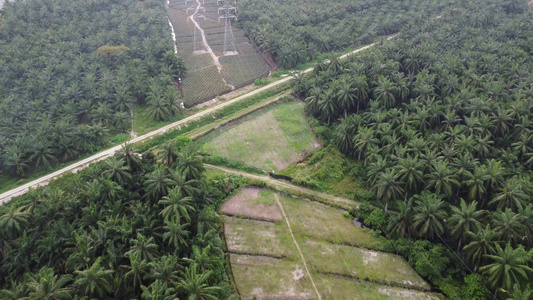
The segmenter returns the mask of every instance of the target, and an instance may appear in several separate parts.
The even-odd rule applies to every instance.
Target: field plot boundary
[[[335,196],[305,188],[279,180],[270,177],[265,175],[257,175],[228,168],[207,164],[203,164],[206,168],[220,171],[231,174],[240,175],[247,178],[265,182],[266,185],[279,191],[292,194],[298,196],[310,198],[311,201],[321,203],[329,206],[348,210],[354,208],[359,208],[360,203],[357,201]]]
[[[310,279],[319,300],[321,300],[321,294],[319,293],[312,276],[311,275],[308,268],[307,263],[303,254],[295,238],[291,228],[290,223],[279,199],[279,197],[277,193],[275,193],[274,196],[277,203],[277,204],[281,210],[283,216],[287,225],[293,241],[301,258],[307,273]]]

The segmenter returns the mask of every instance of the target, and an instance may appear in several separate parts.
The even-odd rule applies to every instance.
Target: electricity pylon
[[[218,9],[219,13],[224,11],[224,15],[220,16],[219,21],[224,18],[225,24],[224,43],[224,47],[223,51],[224,55],[234,55],[238,54],[236,50],[234,36],[231,23],[231,19],[236,19],[236,7],[229,5],[227,0],[224,0],[225,5]],[[233,10],[233,14],[231,13]]]

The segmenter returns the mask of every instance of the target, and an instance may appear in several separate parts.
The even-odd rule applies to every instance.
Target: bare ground
[[[271,205],[267,205],[253,201],[259,197],[260,188],[245,188],[240,192],[222,205],[221,212],[228,215],[241,216],[253,219],[268,221],[282,221],[282,216],[280,210],[275,204]]]

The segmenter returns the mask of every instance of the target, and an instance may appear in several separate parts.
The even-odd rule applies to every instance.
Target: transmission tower
[[[224,45],[223,51],[224,55],[236,55],[238,54],[236,50],[234,36],[231,23],[231,19],[236,19],[236,7],[229,5],[227,0],[225,0],[223,6],[218,9],[219,13],[223,12],[224,14],[219,17],[219,23],[222,18],[225,22]]]

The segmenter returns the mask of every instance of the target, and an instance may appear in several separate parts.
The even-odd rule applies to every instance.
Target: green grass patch
[[[275,196],[275,191],[268,189],[264,189],[260,190],[258,198],[257,197],[254,201],[254,203],[258,204],[269,205],[276,205]]]
[[[299,258],[298,253],[293,242],[289,231],[284,221],[272,223],[243,219],[236,217],[223,216],[224,228],[228,251],[234,253],[261,255],[280,258],[286,258],[296,262]]]
[[[294,183],[300,185],[319,191],[338,196],[353,199],[360,201],[364,200],[371,195],[357,179],[355,172],[361,167],[354,162],[346,158],[332,145],[307,154],[301,163],[293,163],[286,169],[279,173],[293,178]]]
[[[321,273],[328,274],[334,274],[351,277],[362,280],[383,284],[388,284],[403,287],[429,290],[430,286],[414,271],[404,259],[397,255],[381,252],[373,251],[355,247],[342,245],[337,245],[325,242],[320,242],[302,238],[298,238],[298,242],[306,260],[311,268]]]
[[[294,101],[277,105],[250,116],[245,120],[234,126],[221,129],[214,132],[202,140],[203,144],[202,149],[208,153],[227,157],[233,160],[239,160],[249,165],[269,171],[276,171],[286,168],[290,163],[298,160],[303,149],[314,149],[314,136],[305,118],[302,103]]]
[[[259,299],[312,299],[316,298],[316,294],[306,273],[303,265],[300,261],[296,262],[263,257],[246,256],[231,254],[230,256],[231,266],[239,293],[243,299],[251,299],[255,296]]]
[[[443,299],[439,295],[393,287],[385,286],[366,282],[364,283],[342,277],[319,274],[314,274],[313,278],[324,300],[325,299],[374,299],[378,300],[393,299],[418,300],[434,300]]]
[[[379,250],[390,250],[391,246],[388,240],[374,233],[371,229],[356,227],[351,218],[345,218],[342,211],[319,203],[294,198],[282,195],[281,197],[283,205],[292,227],[293,232],[304,237],[309,237],[338,244],[346,244]]]
[[[119,133],[111,138],[110,143],[114,145],[119,144],[126,142],[130,139],[130,135],[127,133]]]
[[[184,117],[183,113],[180,113],[166,120],[162,121],[153,121],[149,115],[145,107],[136,107],[133,114],[134,118],[133,127],[134,131],[136,132],[138,136],[142,135],[157,129],[174,122],[178,121]]]

